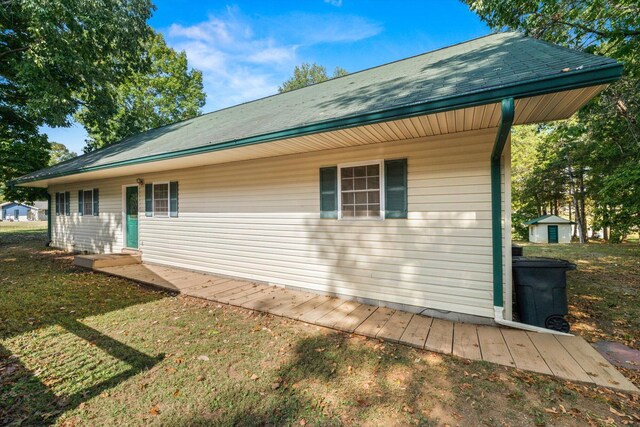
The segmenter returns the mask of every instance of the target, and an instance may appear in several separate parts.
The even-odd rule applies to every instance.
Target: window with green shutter
[[[65,214],[66,216],[70,216],[70,191],[69,193],[68,191],[64,193],[65,203]]]
[[[407,158],[382,161],[371,161],[320,168],[320,202],[321,218],[366,219],[407,218],[408,212],[407,179]]]
[[[145,185],[145,216],[164,217],[178,217],[179,203],[179,187],[177,181],[172,181],[170,182],[151,183]]]
[[[147,183],[149,184],[145,184],[145,216],[150,217],[153,215],[153,184]]]
[[[78,215],[81,216],[84,214],[84,205],[83,190],[79,190],[78,193]]]
[[[394,160],[387,160],[384,165],[385,169],[385,218],[407,218],[408,210],[407,183],[407,159],[398,159]]]
[[[321,218],[336,219],[338,216],[338,209],[337,172],[337,166],[329,167],[320,168],[319,180],[320,182],[320,214]]]
[[[93,215],[98,217],[99,213],[99,190],[96,188],[92,190],[93,200]]]
[[[178,217],[178,181],[172,181],[169,185],[169,213],[170,217]]]

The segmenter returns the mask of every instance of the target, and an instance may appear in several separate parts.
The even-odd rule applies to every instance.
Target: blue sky
[[[323,64],[330,72],[338,65],[352,72],[404,58],[487,34],[490,30],[462,2],[451,0],[396,1],[359,0],[238,1],[232,2],[184,0],[156,0],[157,9],[149,23],[164,35],[169,45],[178,50],[186,50],[191,66],[203,70],[204,84],[208,100],[202,112],[208,112],[276,93],[278,86],[290,76],[295,65],[305,62]],[[51,140],[65,144],[72,151],[81,153],[86,135],[82,127],[76,124],[70,128],[58,129],[45,129]]]

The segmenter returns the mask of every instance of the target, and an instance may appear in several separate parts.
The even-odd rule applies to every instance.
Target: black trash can
[[[564,317],[568,312],[568,308],[566,292],[566,271],[575,269],[576,265],[564,260],[546,258],[524,257],[512,257],[513,280],[516,294],[517,309],[520,319],[523,323],[564,332],[568,332],[571,327]]]
[[[520,257],[523,256],[523,247],[521,246],[516,245],[512,245],[512,257],[516,257],[516,256]]]

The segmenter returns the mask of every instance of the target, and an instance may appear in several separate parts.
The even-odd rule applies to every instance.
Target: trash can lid
[[[531,257],[517,256],[512,258],[512,267],[533,268],[561,268],[565,269],[572,270],[576,269],[576,265],[566,260],[550,258],[540,257]]]

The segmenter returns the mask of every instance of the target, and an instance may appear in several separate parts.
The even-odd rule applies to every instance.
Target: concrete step
[[[100,254],[80,255],[74,256],[74,265],[81,267],[93,269],[97,268],[119,266],[137,264],[141,264],[141,255],[129,253],[121,253],[119,254]]]

